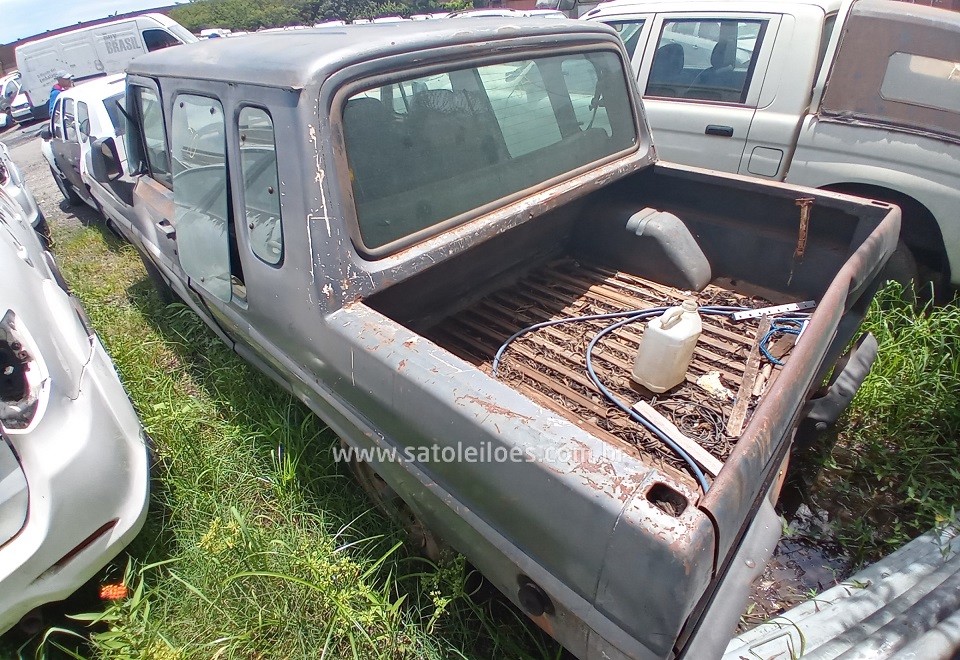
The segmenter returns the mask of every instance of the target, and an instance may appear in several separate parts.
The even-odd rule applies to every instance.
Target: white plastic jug
[[[633,367],[632,374],[633,380],[654,393],[661,393],[672,388],[681,383],[684,379],[697,342],[702,330],[702,326],[696,302],[688,299],[681,306],[669,308],[660,316],[649,321],[643,335]]]

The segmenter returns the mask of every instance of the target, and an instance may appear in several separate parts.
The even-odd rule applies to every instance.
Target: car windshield
[[[509,200],[596,161],[635,147],[638,138],[623,63],[611,51],[538,58],[444,72],[356,92],[343,107],[343,126],[362,247],[375,256],[392,252],[476,214],[497,200]]]

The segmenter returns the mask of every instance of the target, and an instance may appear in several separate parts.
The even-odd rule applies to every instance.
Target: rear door
[[[83,182],[80,171],[81,155],[80,134],[77,118],[77,104],[74,99],[58,97],[56,102],[55,121],[60,121],[61,129],[59,133],[55,132],[52,142],[52,149],[56,165],[72,187],[84,198],[89,198],[89,192]]]
[[[217,323],[235,341],[234,350],[285,385],[282,367],[269,348],[268,335],[286,309],[278,292],[291,281],[283,281],[284,252],[274,119],[265,106],[243,103],[232,109],[229,97],[206,96],[188,91],[178,94],[173,101],[170,136],[174,202],[181,268]]]
[[[659,15],[653,23],[652,32],[639,69],[638,81],[644,96],[644,105],[659,155],[666,160],[734,173],[739,171],[748,133],[757,108],[763,80],[780,20],[779,16],[767,14],[747,14],[675,12]]]
[[[233,342],[212,317],[208,308],[191,287],[189,278],[180,266],[179,251],[180,247],[173,190],[173,165],[168,147],[169,143],[166,119],[171,111],[162,96],[156,82],[148,78],[128,77],[127,108],[137,127],[128,144],[127,165],[136,181],[134,189],[134,216],[131,234],[146,259],[157,268],[180,298],[186,303],[232,348]]]

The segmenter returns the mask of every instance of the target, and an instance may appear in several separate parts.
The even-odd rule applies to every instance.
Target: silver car
[[[21,170],[11,159],[6,145],[0,142],[0,188],[13,200],[18,204],[27,221],[45,240],[50,239],[46,220],[26,182]]]
[[[138,534],[146,515],[148,491],[148,450],[138,418],[99,339],[87,324],[82,307],[67,291],[54,261],[16,203],[4,190],[0,190],[0,635],[42,604],[65,598],[88,580]]]

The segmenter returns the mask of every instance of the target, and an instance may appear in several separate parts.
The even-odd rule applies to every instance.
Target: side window
[[[125,107],[125,95],[121,92],[104,100],[103,103],[115,133],[118,137],[126,134],[126,122],[121,108]]]
[[[142,154],[150,173],[151,177],[168,187],[172,186],[171,177],[166,149],[166,137],[160,100],[152,90],[141,87],[135,87],[135,96],[138,107],[143,140],[142,148],[146,151]]]
[[[240,145],[240,156],[246,224],[250,230],[250,246],[255,255],[270,265],[279,264],[283,254],[283,244],[280,197],[274,129],[270,115],[262,108],[246,107],[240,111],[238,122]]]
[[[63,140],[63,135],[62,121],[63,119],[63,100],[58,98],[55,102],[55,107],[52,119],[52,131],[56,139]]]
[[[90,122],[88,108],[87,104],[83,102],[77,102],[77,122],[80,134],[81,141],[86,142],[90,136]]]
[[[175,225],[177,230],[180,262],[185,272],[203,288],[221,300],[228,301],[232,298],[230,234],[228,219],[228,180],[226,162],[224,115],[221,104],[213,98],[185,94],[175,97],[172,116],[171,145]]]
[[[762,20],[706,19],[665,19],[651,68],[645,95],[668,98],[697,99],[741,104],[745,102],[753,70],[754,56],[760,47],[767,22]]]
[[[638,46],[645,22],[642,20],[637,21],[611,21],[606,23],[617,31],[626,48],[629,55],[632,59]]]
[[[63,104],[64,136],[65,141],[77,143],[78,139],[76,128],[75,103],[74,99],[66,99]]]
[[[172,46],[179,45],[181,42],[172,35],[166,31],[161,29],[147,29],[142,32],[144,44],[148,52],[151,52]]]
[[[837,14],[833,13],[825,17],[822,37],[818,55],[817,71],[818,75],[824,62],[827,48],[837,21]]]

